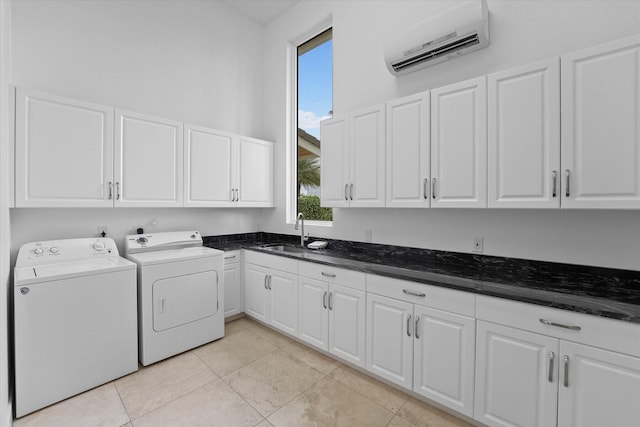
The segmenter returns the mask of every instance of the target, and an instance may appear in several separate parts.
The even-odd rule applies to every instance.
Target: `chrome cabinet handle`
[[[567,198],[570,197],[570,175],[571,173],[569,169],[566,169],[565,171],[566,185],[565,191],[566,189],[565,195]]]
[[[328,306],[329,310],[333,310],[332,297],[332,292],[329,292],[328,297]]]
[[[413,316],[409,314],[407,318],[407,336],[411,337],[410,327],[411,321],[411,317]]]
[[[235,189],[231,188],[233,189],[230,189],[231,199],[232,202],[235,202]]]
[[[330,273],[321,272],[321,275],[326,277],[335,278],[336,276],[336,274]]]
[[[236,189],[236,202],[240,201],[239,200],[239,189]]]
[[[432,195],[432,199],[435,200],[436,198],[436,193],[435,189],[436,185],[436,178],[432,178],[432,192],[431,190]]]
[[[423,181],[423,196],[425,200],[428,199],[428,181],[429,181],[426,177]]]
[[[224,259],[234,259],[237,257],[234,255],[232,256],[224,257]]]
[[[419,324],[420,316],[416,316],[415,323],[414,334],[416,339],[420,339],[419,332]]]
[[[116,200],[120,200],[120,183],[118,182],[116,182]]]
[[[345,200],[348,200],[348,184],[345,184],[345,188],[344,193]]]
[[[271,290],[272,290],[272,277],[270,274],[268,277],[268,282],[267,280],[268,285],[268,289]]]
[[[576,331],[580,331],[582,327],[573,325],[567,325],[558,323],[544,319],[540,318],[542,319],[539,319],[540,323],[541,323],[548,326],[553,326],[567,329]]]
[[[426,297],[426,294],[424,293],[416,293],[412,291],[405,289],[403,289],[403,293],[409,295],[419,297]]]
[[[557,197],[557,171],[553,170],[555,171],[552,171],[552,196],[553,198]]]
[[[264,285],[265,289],[269,290],[268,289],[267,282],[268,275],[265,275],[264,280]]]
[[[108,182],[109,189],[109,193],[108,200],[112,200],[113,198],[113,182],[111,181]]]
[[[548,380],[549,382],[553,382],[553,369],[554,365],[555,353],[550,351],[549,356],[548,376]]]
[[[353,200],[353,185],[355,184],[351,183],[350,186],[349,192],[350,200]]]
[[[569,385],[569,356],[564,355],[564,387],[568,387]]]
[[[327,291],[324,291],[322,299],[323,299],[323,302],[322,302],[324,309],[327,309]]]

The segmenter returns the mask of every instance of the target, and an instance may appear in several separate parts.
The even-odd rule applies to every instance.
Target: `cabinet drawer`
[[[335,267],[326,265],[308,262],[299,262],[299,275],[326,282],[340,284],[340,285],[360,290],[365,290],[366,277],[365,273]]]
[[[249,250],[244,250],[244,260],[245,262],[259,265],[295,274],[298,274],[298,261],[293,259],[274,255],[265,254]]]
[[[603,348],[635,356],[640,356],[640,325],[621,321],[525,303],[484,296],[477,296],[477,318],[484,320],[566,340]],[[551,324],[544,324],[542,320],[546,322],[563,326],[555,326]],[[569,330],[566,326],[575,328]]]
[[[240,262],[240,252],[239,250],[235,250],[233,251],[225,251],[223,257],[224,261],[224,265],[236,263]]]
[[[402,300],[424,306],[473,317],[475,316],[475,294],[453,290],[445,288],[392,278],[382,276],[367,274],[367,291],[373,293],[392,298]]]

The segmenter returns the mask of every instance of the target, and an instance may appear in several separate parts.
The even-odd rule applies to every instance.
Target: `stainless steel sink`
[[[261,247],[267,250],[276,252],[293,253],[300,254],[309,252],[306,248],[279,244],[275,244],[273,245],[265,245]]]

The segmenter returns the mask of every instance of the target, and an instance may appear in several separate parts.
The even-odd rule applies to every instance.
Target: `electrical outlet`
[[[480,253],[484,252],[483,251],[483,248],[484,238],[482,237],[474,237],[473,240],[473,252]]]
[[[105,225],[98,226],[97,233],[98,237],[102,237],[106,237],[108,231],[108,227]],[[104,236],[103,235],[102,233],[104,233]]]
[[[366,229],[365,232],[365,242],[372,242],[372,230],[370,229]]]

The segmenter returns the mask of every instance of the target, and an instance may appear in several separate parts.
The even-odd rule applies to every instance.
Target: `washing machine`
[[[196,230],[185,232],[168,232],[132,235],[126,237],[125,252],[127,258],[137,264],[138,292],[139,360],[145,366],[220,338],[224,337],[223,251],[204,247],[202,238]]]
[[[138,370],[136,265],[120,257],[114,241],[108,237],[35,242],[26,244],[20,248],[14,270],[14,308],[15,408],[17,418],[41,408]]]

